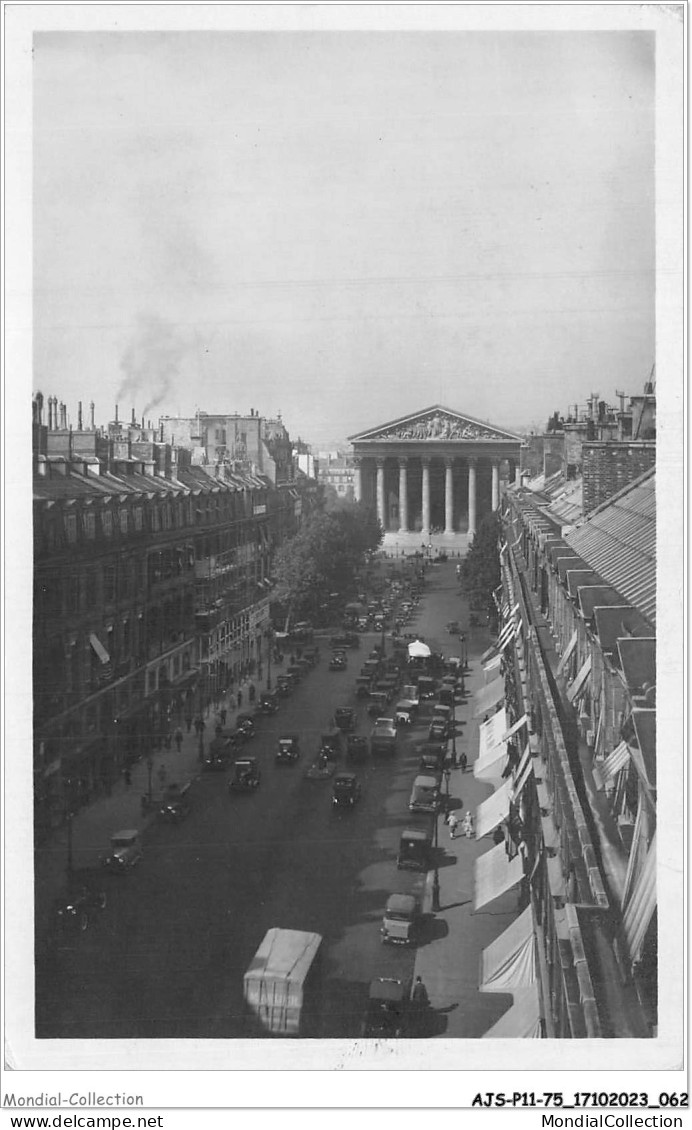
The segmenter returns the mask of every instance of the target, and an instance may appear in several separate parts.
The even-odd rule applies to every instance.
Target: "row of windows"
[[[107,507],[97,510],[87,507],[82,510],[69,510],[63,513],[41,515],[37,520],[41,522],[39,541],[43,542],[43,549],[55,549],[64,544],[71,546],[101,538],[110,539],[117,535],[122,537],[147,531],[153,533],[191,526],[210,525],[249,517],[253,511],[254,497],[252,491],[230,493],[226,492],[210,497],[189,497],[142,505]]]

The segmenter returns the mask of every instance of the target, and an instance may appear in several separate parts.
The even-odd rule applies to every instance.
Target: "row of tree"
[[[306,519],[297,534],[280,547],[273,564],[275,587],[274,597],[287,621],[293,622],[308,618],[318,623],[335,599],[348,599],[356,590],[356,578],[369,556],[381,545],[384,536],[382,528],[373,510],[361,503],[337,502],[329,510],[325,504]]]

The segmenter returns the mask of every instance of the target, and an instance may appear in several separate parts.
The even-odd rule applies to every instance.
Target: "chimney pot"
[[[94,415],[95,405],[92,400],[90,403],[90,426],[91,430],[95,429]]]

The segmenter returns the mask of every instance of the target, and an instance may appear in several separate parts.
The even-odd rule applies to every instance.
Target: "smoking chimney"
[[[94,417],[95,405],[92,400],[90,403],[90,428],[92,431],[95,430],[95,419]]]
[[[78,430],[80,433],[83,429],[82,408],[82,403],[80,400],[78,403]]]
[[[131,411],[131,422],[133,426],[137,423],[135,412],[134,406]]]
[[[115,422],[117,425],[118,421],[118,406],[116,402],[115,409]]]

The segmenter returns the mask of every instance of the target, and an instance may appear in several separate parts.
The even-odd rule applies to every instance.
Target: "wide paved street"
[[[407,802],[417,763],[413,744],[424,739],[425,724],[401,736],[398,755],[356,767],[363,784],[363,798],[353,811],[336,816],[331,807],[331,781],[307,781],[305,772],[316,753],[321,731],[328,729],[336,706],[355,703],[354,684],[362,663],[379,635],[363,635],[360,650],[349,650],[347,672],[328,672],[329,647],[322,640],[320,661],[273,718],[258,718],[257,733],[246,749],[262,763],[262,784],[255,794],[230,796],[224,773],[206,773],[193,782],[193,813],[178,826],[151,824],[144,836],[145,859],[131,874],[107,878],[108,906],[93,928],[62,947],[51,963],[37,968],[37,1036],[53,1038],[234,1037],[243,1036],[242,976],[267,929],[272,926],[315,931],[324,937],[324,983],[320,1036],[358,1037],[370,979],[378,975],[412,977],[415,951],[381,945],[379,927],[387,896],[393,891],[417,890],[424,895],[425,877],[397,870],[395,859],[400,833],[410,821]],[[443,629],[447,620],[459,617],[460,606],[452,562],[429,569],[427,589],[410,630],[418,629],[435,649],[458,653],[458,640]],[[296,766],[276,766],[273,754],[281,732],[299,732],[303,754]],[[371,724],[364,705],[358,705],[359,732],[368,734]],[[436,923],[430,916],[422,945],[435,936]],[[478,648],[485,646],[485,633],[478,632]]]

